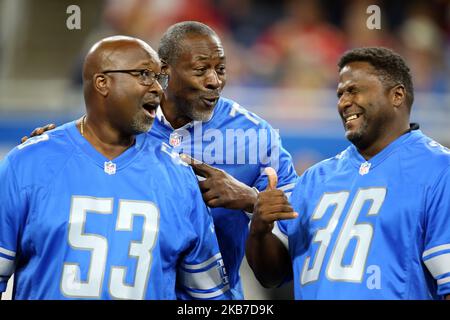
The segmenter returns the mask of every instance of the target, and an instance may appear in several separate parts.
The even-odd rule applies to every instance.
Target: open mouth
[[[142,105],[142,106],[144,110],[148,113],[151,118],[155,118],[156,116],[156,111],[159,105],[159,103],[149,102],[147,102]]]
[[[347,124],[354,120],[358,119],[359,118],[361,114],[354,114],[350,115],[344,116],[345,124]]]
[[[219,98],[218,96],[214,97],[203,97],[202,99],[205,103],[206,105],[210,107],[214,107],[217,102]]]

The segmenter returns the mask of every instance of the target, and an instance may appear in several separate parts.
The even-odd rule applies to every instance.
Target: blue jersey
[[[170,144],[178,152],[188,154],[197,159],[225,171],[233,177],[251,187],[263,190],[267,187],[267,178],[264,172],[264,167],[271,166],[277,171],[279,180],[277,186],[289,195],[295,184],[297,176],[289,153],[282,147],[279,135],[268,123],[253,113],[249,112],[234,101],[221,97],[215,107],[212,118],[205,122],[192,122],[179,129],[174,130],[164,118],[160,110],[150,133],[162,141]],[[212,213],[220,248],[229,277],[230,284],[234,299],[244,299],[240,281],[239,270],[245,251],[245,243],[248,233],[249,216],[243,211],[220,208],[213,208]]]
[[[450,151],[424,135],[419,130],[404,134],[367,162],[353,145],[337,156],[315,165],[302,175],[290,199],[294,209],[300,216],[296,220],[278,222],[282,232],[288,236],[289,250],[292,258],[295,295],[296,299],[438,299],[450,293]]]
[[[111,162],[94,149],[92,145],[80,135],[74,121],[41,136],[30,139],[10,152],[0,166],[0,292],[4,291],[9,277],[14,272],[14,299],[212,299],[229,298],[229,288],[210,213],[204,203],[194,173],[168,147],[146,133],[137,136],[135,144]]]

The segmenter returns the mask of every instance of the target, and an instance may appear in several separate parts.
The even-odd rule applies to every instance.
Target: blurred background
[[[26,135],[36,127],[49,123],[61,124],[79,117],[84,113],[81,79],[82,59],[90,46],[103,37],[116,34],[136,36],[147,41],[156,49],[161,36],[171,24],[184,20],[195,20],[203,22],[214,28],[222,40],[227,58],[228,80],[223,95],[233,99],[270,122],[274,128],[279,129],[284,145],[293,156],[298,173],[302,173],[310,165],[338,153],[348,145],[336,109],[337,60],[345,50],[360,46],[385,46],[393,49],[405,57],[412,71],[416,99],[413,106],[412,121],[419,122],[424,132],[446,146],[450,146],[450,0],[401,0],[397,1],[355,0],[129,0],[0,0],[0,159]],[[287,299],[292,297],[290,286],[275,290],[265,290],[259,287],[245,263],[243,269],[246,299]],[[69,30],[66,25],[68,5],[78,5],[81,10],[81,29]],[[370,14],[365,11],[371,5],[378,5],[381,10],[381,30],[371,30],[365,25]]]

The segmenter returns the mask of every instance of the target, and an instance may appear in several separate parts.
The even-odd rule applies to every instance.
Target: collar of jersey
[[[76,147],[78,148],[96,163],[99,167],[104,168],[104,163],[110,161],[117,165],[117,172],[127,167],[140,152],[142,150],[147,134],[140,134],[136,136],[136,140],[134,145],[133,145],[124,152],[117,157],[112,160],[110,160],[103,155],[99,152],[83,137],[79,131],[76,126],[76,121],[72,121],[69,125],[67,129],[70,137],[73,141]]]
[[[380,164],[406,142],[412,139],[418,139],[422,134],[420,130],[413,130],[402,135],[392,142],[380,152],[370,159],[371,160],[366,161],[364,157],[359,153],[357,149],[353,144],[350,146],[350,150],[351,154],[350,159],[353,165],[358,168],[360,167],[362,163],[367,162],[371,164],[371,169],[372,169]]]
[[[162,110],[161,106],[158,107],[156,111],[156,118],[160,123],[169,128],[173,131],[182,130],[187,130],[195,126],[196,124],[201,123],[207,123],[211,121],[214,118],[215,112],[219,104],[221,98],[219,98],[214,109],[212,114],[211,119],[205,122],[199,121],[192,121],[179,128],[175,129],[174,129],[170,123],[165,117]]]

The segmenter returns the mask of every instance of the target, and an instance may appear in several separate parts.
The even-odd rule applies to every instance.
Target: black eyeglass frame
[[[145,86],[150,86],[154,84],[155,80],[159,83],[162,88],[162,89],[166,89],[168,85],[168,80],[169,76],[167,74],[163,73],[155,73],[154,71],[147,69],[125,69],[121,70],[107,70],[100,72],[104,74],[113,73],[127,73],[133,76],[137,76],[139,80],[139,83]],[[144,76],[144,72],[148,72],[149,74]],[[139,73],[138,75],[134,75],[133,73]],[[149,78],[149,81],[144,80]]]

